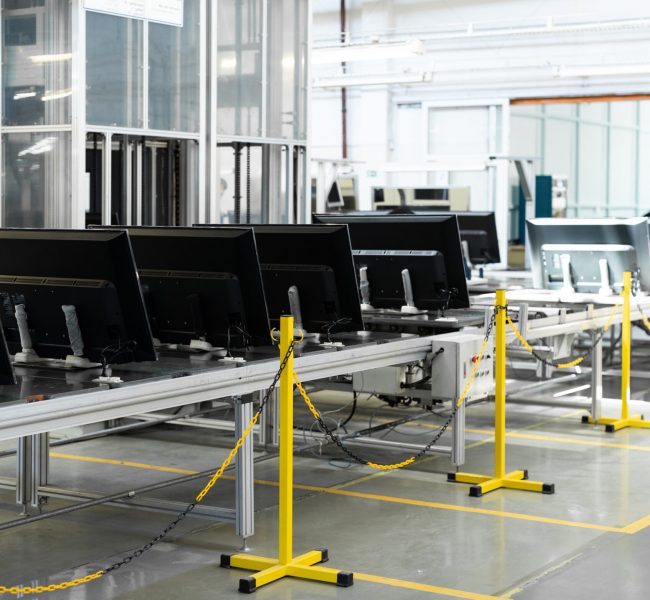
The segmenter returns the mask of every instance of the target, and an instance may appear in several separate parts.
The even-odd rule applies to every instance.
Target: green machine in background
[[[550,175],[537,175],[535,178],[535,189],[534,204],[535,208],[534,215],[535,218],[544,218],[553,216],[553,177]],[[526,221],[527,217],[526,210],[526,198],[522,186],[519,184],[518,223],[518,244],[525,245]]]

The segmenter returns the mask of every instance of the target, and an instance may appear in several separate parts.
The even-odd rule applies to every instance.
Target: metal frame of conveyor
[[[23,514],[21,518],[0,524],[0,531],[24,524],[88,507],[105,504],[178,513],[181,503],[147,497],[151,492],[173,485],[208,477],[211,471],[173,479],[144,487],[106,495],[57,488],[50,484],[49,463],[49,433],[56,430],[125,418],[218,399],[231,399],[235,408],[235,432],[241,432],[251,419],[253,395],[270,386],[278,367],[278,360],[261,360],[174,378],[159,378],[114,388],[61,395],[40,402],[0,405],[0,440],[18,439],[16,479],[0,479],[0,488],[15,490],[18,504]],[[431,354],[432,340],[430,336],[399,339],[342,348],[300,356],[295,359],[295,368],[303,381],[313,381],[366,370],[421,361]],[[249,436],[240,450],[236,463],[236,506],[231,508],[205,506],[196,511],[199,516],[235,522],[238,536],[246,538],[254,533],[254,512],[253,495],[254,477],[253,438]],[[43,501],[47,496],[76,500],[74,505],[42,513]]]

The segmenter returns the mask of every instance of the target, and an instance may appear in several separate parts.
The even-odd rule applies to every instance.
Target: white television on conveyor
[[[647,218],[616,219],[612,218],[590,219],[541,218],[527,220],[527,231],[528,249],[531,254],[531,263],[534,288],[560,290],[566,292],[612,294],[621,291],[624,271],[631,271],[636,290],[650,291],[650,237]]]

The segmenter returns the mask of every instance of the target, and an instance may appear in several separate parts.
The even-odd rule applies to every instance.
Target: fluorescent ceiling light
[[[340,87],[407,84],[412,84],[432,82],[432,72],[405,72],[403,73],[365,75],[345,75],[329,77],[316,78],[313,83],[313,87],[319,88]]]
[[[312,64],[324,64],[398,58],[407,58],[424,54],[425,48],[422,41],[413,39],[403,42],[374,43],[366,44],[356,44],[314,48],[312,52]]]
[[[37,93],[38,92],[32,91],[28,92],[20,92],[15,94],[13,98],[14,100],[18,100],[23,99],[36,97]]]
[[[225,58],[221,58],[219,62],[218,73],[220,76],[227,75],[233,75],[236,73],[237,65],[237,57],[227,57]]]
[[[48,92],[43,95],[41,99],[43,102],[56,100],[61,99],[68,97],[72,95],[72,89],[64,89],[53,92]]]
[[[67,61],[72,59],[72,53],[65,53],[61,54],[57,54],[37,55],[29,57],[32,62],[40,64],[45,63]]]
[[[564,78],[579,77],[619,76],[642,74],[650,74],[650,64],[646,63],[631,63],[631,64],[583,66],[566,67],[562,66],[558,66],[556,72],[556,77]]]
[[[46,137],[25,149],[19,152],[18,155],[20,157],[28,155],[38,155],[50,152],[53,148],[56,141],[56,137]]]

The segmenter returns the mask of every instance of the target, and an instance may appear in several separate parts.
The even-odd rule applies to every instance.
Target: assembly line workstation
[[[236,407],[234,429],[240,433],[253,415],[250,395],[269,385],[277,368],[277,351],[268,337],[267,345],[255,345],[247,338],[268,333],[268,323],[256,329],[250,307],[254,293],[242,293],[265,273],[265,297],[278,312],[293,310],[303,314],[304,327],[318,330],[323,318],[328,327],[297,345],[296,367],[305,382],[405,363],[424,363],[432,354],[432,338],[389,333],[356,332],[363,325],[346,227],[270,228],[252,234],[251,229],[147,228],[125,231],[3,231],[0,241],[10,250],[4,256],[23,256],[21,261],[4,260],[0,290],[4,302],[3,323],[18,375],[18,386],[3,385],[0,432],[2,439],[19,438],[16,481],[3,481],[5,487],[16,488],[18,502],[24,512],[40,512],[43,497],[54,496],[83,501],[62,511],[108,502],[177,511],[179,505],[141,497],[174,481],[104,497],[71,490],[63,490],[50,485],[48,469],[49,432],[233,397]],[[320,284],[332,291],[332,278],[347,278],[352,284],[339,284],[340,294],[326,295],[329,305],[307,300],[311,291],[305,284],[302,304],[298,290],[287,290],[285,273],[296,271],[277,250],[286,236],[298,236],[284,246],[290,260],[295,261],[295,245],[324,249],[340,248],[341,265],[330,268],[302,264],[303,281]],[[244,538],[252,534],[252,438],[245,443],[237,463],[237,509],[203,509],[206,515],[237,520],[237,530]],[[202,311],[194,296],[186,294],[191,285],[213,300],[226,289],[232,292],[219,304],[246,317],[244,323],[212,327],[224,315],[212,314],[215,304]],[[255,265],[193,264],[194,272],[187,268],[189,258],[210,256],[210,244],[220,244],[222,258],[254,254]],[[323,315],[334,308],[351,315],[338,325],[347,331],[334,333]],[[267,412],[257,438],[263,440],[274,427],[272,410]],[[60,513],[53,511],[5,524],[4,528]],[[62,265],[56,258],[63,251],[81,258]],[[149,418],[148,423],[169,421],[169,414]],[[257,262],[257,251],[266,258],[261,270]],[[97,311],[102,304],[112,307],[113,311]],[[130,243],[138,261],[138,278]],[[110,339],[118,331],[122,344]],[[325,244],[318,234],[333,237]],[[239,244],[234,252],[227,244]],[[173,293],[182,286],[183,294]]]

